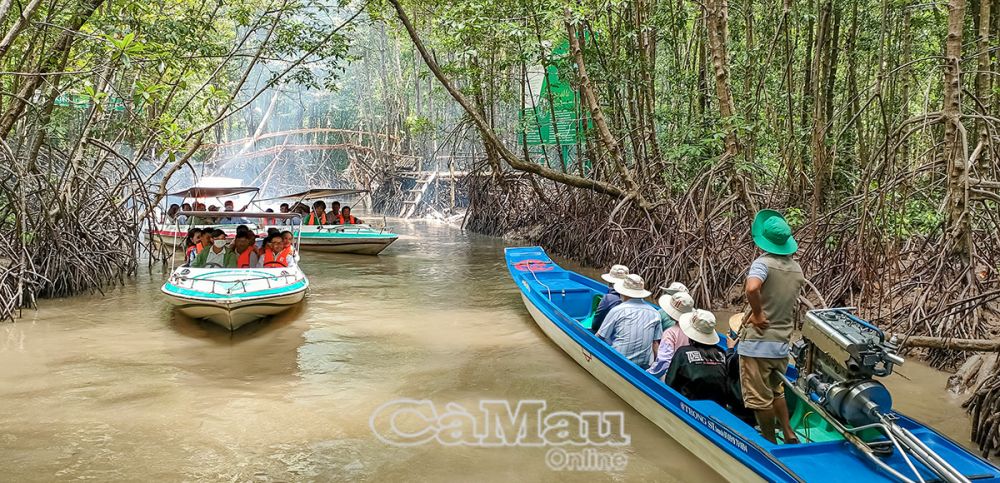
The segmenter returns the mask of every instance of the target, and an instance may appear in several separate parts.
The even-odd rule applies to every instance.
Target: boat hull
[[[177,311],[191,318],[208,320],[224,328],[234,331],[247,324],[262,318],[280,313],[290,308],[303,300],[305,293],[304,289],[299,292],[259,301],[247,301],[213,302],[168,295],[168,299]]]
[[[298,268],[250,269],[196,269],[183,267],[178,269],[161,289],[170,304],[178,311],[191,318],[208,320],[224,328],[235,330],[255,320],[280,313],[301,302],[309,285],[307,279]]]
[[[661,406],[653,403],[649,397],[620,374],[596,358],[584,347],[577,343],[548,317],[540,311],[528,297],[522,294],[522,299],[534,321],[547,337],[551,340],[582,367],[645,417],[655,424],[690,451],[711,465],[716,472],[733,482],[763,482],[767,480],[747,469],[746,465],[703,437],[672,413]]]
[[[346,236],[338,237],[328,237],[324,238],[318,237],[309,237],[303,236],[300,245],[301,250],[331,253],[348,253],[366,255],[378,255],[397,239],[395,235],[391,237],[350,237]]]
[[[398,239],[398,235],[381,229],[374,229],[367,225],[304,225],[300,227],[292,228],[294,234],[300,238],[299,245],[300,250],[331,253],[345,253],[365,255],[377,255]],[[273,226],[282,231],[291,229],[287,226]]]

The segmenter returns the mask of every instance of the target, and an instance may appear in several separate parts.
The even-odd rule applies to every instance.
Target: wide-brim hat
[[[663,293],[667,295],[672,295],[679,292],[689,292],[689,289],[682,283],[678,282],[674,282],[667,286],[662,286],[660,287]]]
[[[681,316],[694,310],[694,302],[690,295],[686,292],[678,292],[678,293],[662,295],[658,300],[658,304],[669,316],[675,320],[679,320]],[[689,303],[677,305],[675,302],[674,297],[685,297]]]
[[[611,267],[608,272],[601,275],[601,278],[605,281],[612,284],[624,279],[629,273],[628,267],[621,265],[616,264]]]
[[[730,328],[733,333],[739,333],[740,330],[744,321],[748,315],[747,313],[740,312],[734,314],[729,318],[728,323]]]
[[[799,247],[792,235],[790,227],[781,214],[775,210],[765,209],[757,213],[751,228],[752,236],[755,243],[762,251],[777,255],[789,255],[795,253]]]
[[[631,274],[624,279],[616,281],[614,285],[615,290],[618,294],[633,298],[643,299],[650,296],[652,293],[644,288],[644,281],[639,275]]]
[[[683,333],[691,340],[708,345],[716,345],[720,340],[719,334],[715,330],[715,322],[714,315],[709,312],[702,310],[696,310],[682,316],[679,322],[679,325]]]

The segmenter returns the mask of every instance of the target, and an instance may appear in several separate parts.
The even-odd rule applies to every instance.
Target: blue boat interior
[[[608,289],[603,283],[561,268],[539,247],[506,249],[507,266],[523,294],[542,312],[586,349],[616,370],[669,410],[680,416],[713,441],[736,454],[747,453],[718,430],[705,429],[700,418],[693,418],[682,409],[685,404],[706,420],[711,420],[713,428],[722,426],[743,441],[742,448],[758,448],[761,454],[757,457],[748,457],[748,464],[768,480],[800,478],[809,481],[843,481],[846,475],[861,481],[892,479],[890,475],[865,459],[830,423],[814,412],[790,390],[785,390],[793,427],[798,435],[801,444],[774,444],[761,437],[756,429],[714,401],[688,399],[620,355],[589,331],[596,306]],[[898,422],[970,479],[977,481],[1000,481],[1000,470],[934,430],[900,414]],[[915,475],[898,451],[894,451],[888,456],[881,457],[883,462],[915,481]],[[878,429],[869,429],[859,433],[862,439],[869,442],[887,439]],[[913,463],[926,481],[936,481],[937,476],[918,462]],[[790,365],[788,375],[793,381],[797,376],[797,371]],[[720,334],[720,347],[726,349],[725,335]]]

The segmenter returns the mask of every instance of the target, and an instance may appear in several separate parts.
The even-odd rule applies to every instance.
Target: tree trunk
[[[978,53],[977,66],[977,74],[975,90],[979,105],[990,107],[991,103],[992,81],[990,55],[990,48],[991,0],[980,0],[977,48]],[[991,156],[989,131],[981,118],[976,120],[976,130],[982,149],[979,160],[980,177],[986,177],[990,164]],[[984,115],[989,115],[989,112],[983,112]]]
[[[961,122],[961,63],[963,31],[966,0],[950,0],[949,4],[948,31],[945,44],[944,76],[944,103],[942,111],[944,124],[944,158],[947,169],[947,192],[946,209],[948,236],[952,241],[951,250],[963,254],[967,262],[971,254],[971,223],[968,211],[968,191],[969,183],[967,138],[964,127]]]
[[[829,104],[826,98],[827,92],[828,77],[830,70],[831,54],[829,50],[832,8],[832,0],[823,0],[818,16],[814,47],[814,54],[812,70],[814,76],[812,97],[813,111],[810,144],[813,168],[813,178],[812,217],[816,218],[821,211],[825,198],[825,193],[829,169],[829,152],[826,142],[827,123],[829,115],[827,108]]]

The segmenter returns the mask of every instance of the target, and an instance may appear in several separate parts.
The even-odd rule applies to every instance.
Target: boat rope
[[[535,281],[546,289],[548,298],[551,303],[552,299],[550,287],[542,282],[537,276],[536,271],[532,269],[533,263],[538,263],[544,266],[547,264],[551,264],[551,262],[536,261],[525,265],[525,269],[532,274]]]

